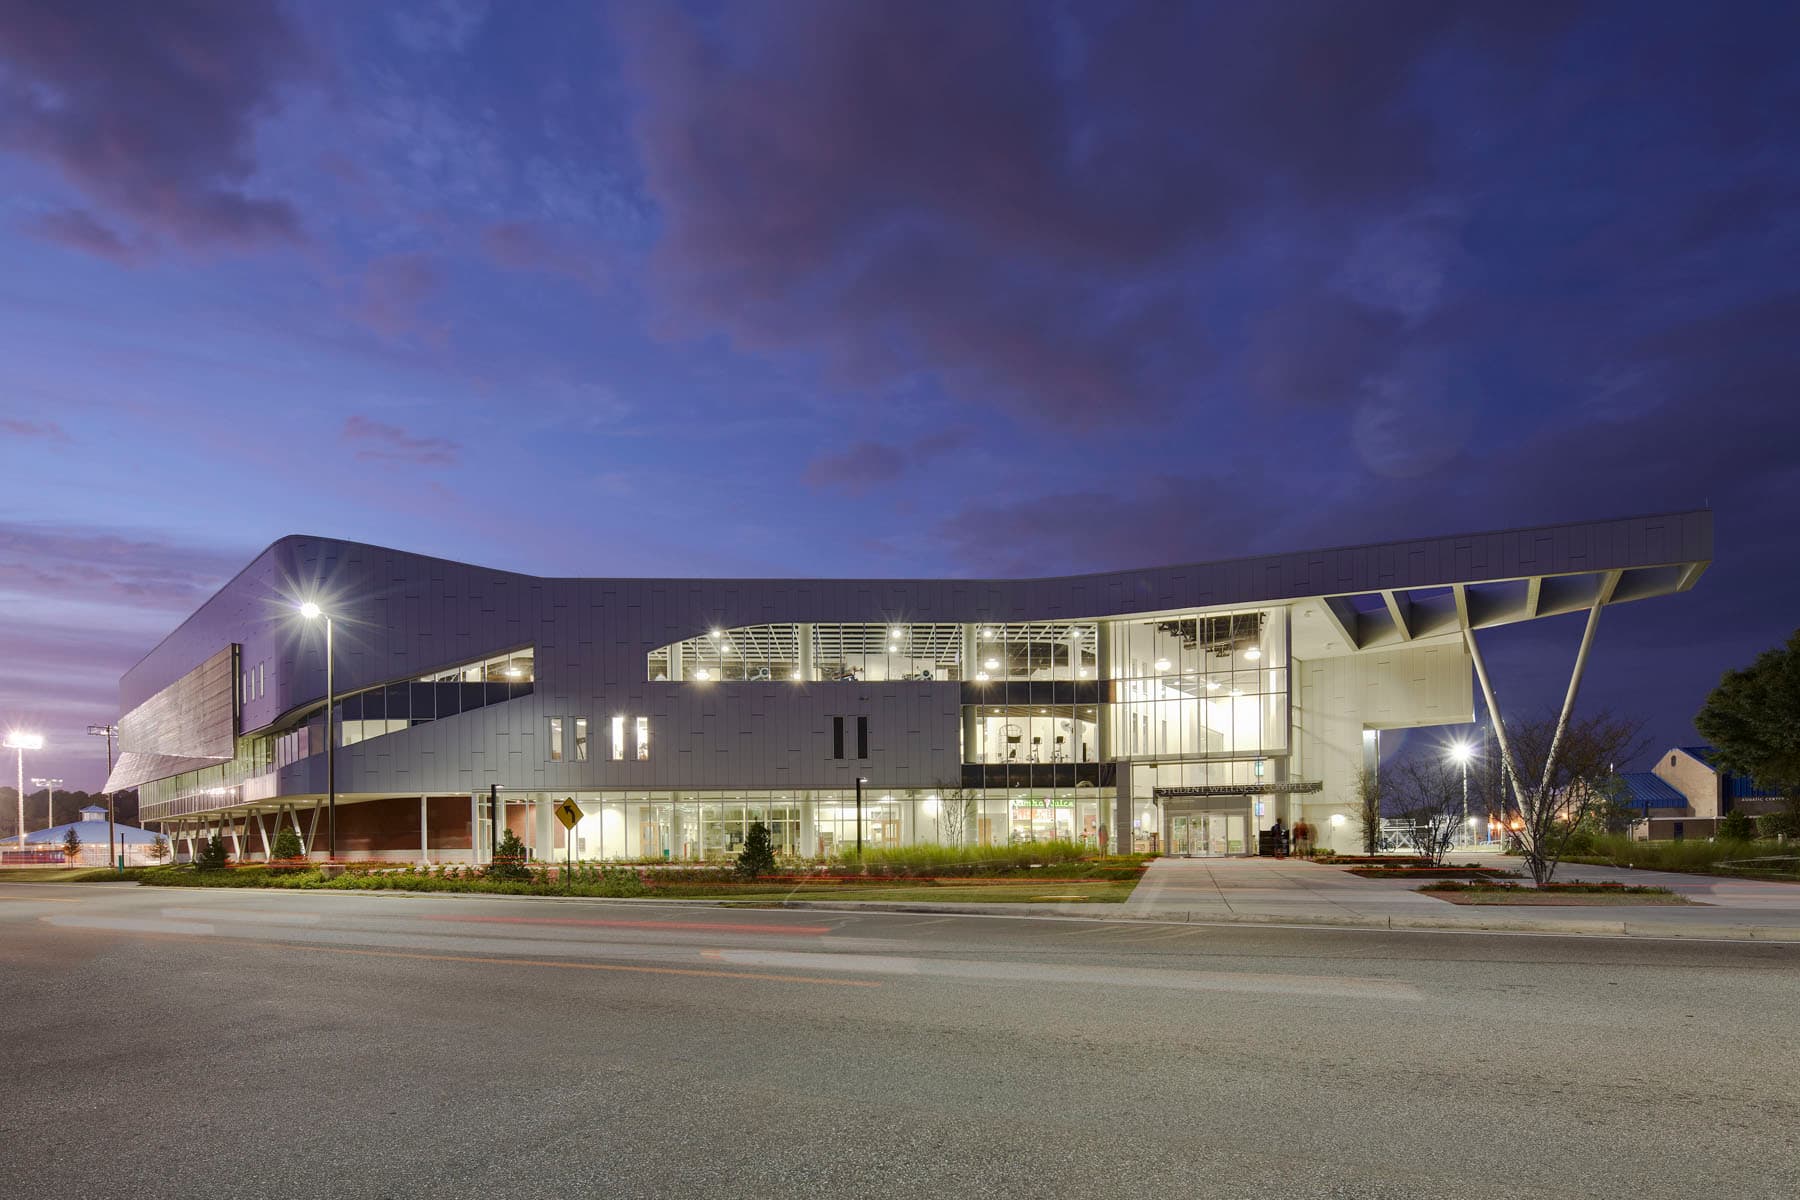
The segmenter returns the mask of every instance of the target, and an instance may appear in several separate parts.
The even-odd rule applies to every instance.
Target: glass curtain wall
[[[586,860],[721,861],[734,857],[742,848],[751,823],[761,821],[768,825],[777,853],[806,859],[846,854],[857,842],[855,791],[824,790],[798,793],[659,792],[574,796],[584,814],[574,831],[576,857]],[[1062,839],[1097,845],[1098,826],[1108,823],[1112,789],[1070,789],[972,789],[946,794],[927,789],[865,790],[862,807],[862,839],[865,850],[925,843],[956,845],[1003,845]],[[514,795],[514,804],[561,799],[557,796]]]
[[[1107,731],[1115,757],[1203,757],[1285,753],[1288,743],[1289,675],[1285,608],[1183,615],[1106,622],[1107,671],[1113,700]]]
[[[943,623],[799,623],[750,626],[715,631],[653,650],[647,658],[647,677],[653,681],[709,682],[720,681],[954,681],[962,678],[963,626]]]

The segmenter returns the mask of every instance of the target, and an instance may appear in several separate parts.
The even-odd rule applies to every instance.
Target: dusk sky
[[[105,750],[84,727],[116,718],[118,676],[271,540],[295,532],[340,536],[531,573],[559,575],[1044,575],[1697,507],[1716,510],[1718,559],[1691,594],[1607,610],[1583,701],[1643,718],[1654,748],[1693,740],[1690,717],[1718,677],[1795,627],[1800,476],[1800,7],[1765,4],[1300,3],[1215,5],[783,0],[769,4],[0,0],[0,725],[41,729],[52,743],[27,769],[97,789]],[[1492,636],[1501,698],[1529,711],[1558,699],[1581,627],[1567,616]]]

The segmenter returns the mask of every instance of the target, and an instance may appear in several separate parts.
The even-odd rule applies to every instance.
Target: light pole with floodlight
[[[335,732],[333,711],[335,703],[334,687],[333,621],[330,614],[324,612],[316,602],[308,601],[300,604],[298,612],[309,621],[323,616],[325,622],[327,691],[325,713],[328,801],[328,861],[335,861],[336,853],[335,820],[335,763],[334,758]]]
[[[43,787],[47,789],[46,817],[46,831],[54,826],[53,809],[54,791],[56,787],[64,784],[64,780],[60,778],[54,778],[34,777],[31,781],[34,787]]]
[[[863,822],[862,789],[867,779],[859,776],[856,780],[856,852],[857,858],[860,864],[863,852]]]
[[[16,793],[18,826],[17,839],[19,846],[23,849],[25,836],[24,821],[24,794],[23,753],[27,750],[41,750],[44,745],[43,735],[14,730],[8,733],[3,746],[17,751],[17,789]]]
[[[106,793],[108,813],[109,845],[109,864],[122,871],[123,867],[116,848],[115,807],[114,795],[110,789]],[[113,752],[114,740],[118,733],[118,728],[115,724],[90,725],[86,728],[90,736],[104,736],[107,740],[108,777],[109,781],[113,765]]]
[[[1458,742],[1451,746],[1449,753],[1452,760],[1460,764],[1462,776],[1462,807],[1463,827],[1467,829],[1469,825],[1468,800],[1468,773],[1470,760],[1473,756],[1473,748],[1466,742]]]

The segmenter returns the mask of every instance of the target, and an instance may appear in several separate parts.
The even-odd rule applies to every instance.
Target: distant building
[[[107,865],[108,837],[107,808],[95,805],[80,809],[78,820],[26,833],[24,849],[27,854],[62,850],[70,830],[75,830],[82,846],[73,865],[102,866]],[[114,843],[121,847],[128,866],[151,865],[154,861],[147,852],[158,836],[155,832],[116,822],[112,827]]]
[[[1776,812],[1783,802],[1780,792],[1758,787],[1750,777],[1717,767],[1714,747],[1702,745],[1672,748],[1661,756],[1651,771],[1620,775],[1628,793],[1622,803],[1643,813],[1633,830],[1638,836],[1654,839],[1714,836],[1720,818],[1735,810],[1754,816]]]

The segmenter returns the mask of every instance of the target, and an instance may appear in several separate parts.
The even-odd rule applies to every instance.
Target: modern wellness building
[[[1354,845],[1353,792],[1378,730],[1471,721],[1481,629],[1564,613],[1589,613],[1589,636],[1602,606],[1685,591],[1712,559],[1711,513],[1698,511],[1068,577],[1021,580],[543,579],[328,538],[291,535],[273,544],[123,677],[120,759],[107,787],[139,787],[143,819],[171,835],[181,853],[216,830],[248,858],[264,854],[281,822],[292,823],[317,854],[334,842],[340,857],[483,859],[503,821],[548,859],[566,851],[551,806],[569,796],[581,806],[572,849],[579,858],[710,858],[734,852],[751,821],[766,821],[780,846],[803,855],[902,842],[986,843],[1067,836],[1101,846],[1195,854],[1255,853],[1258,830],[1302,817],[1342,848]]]

